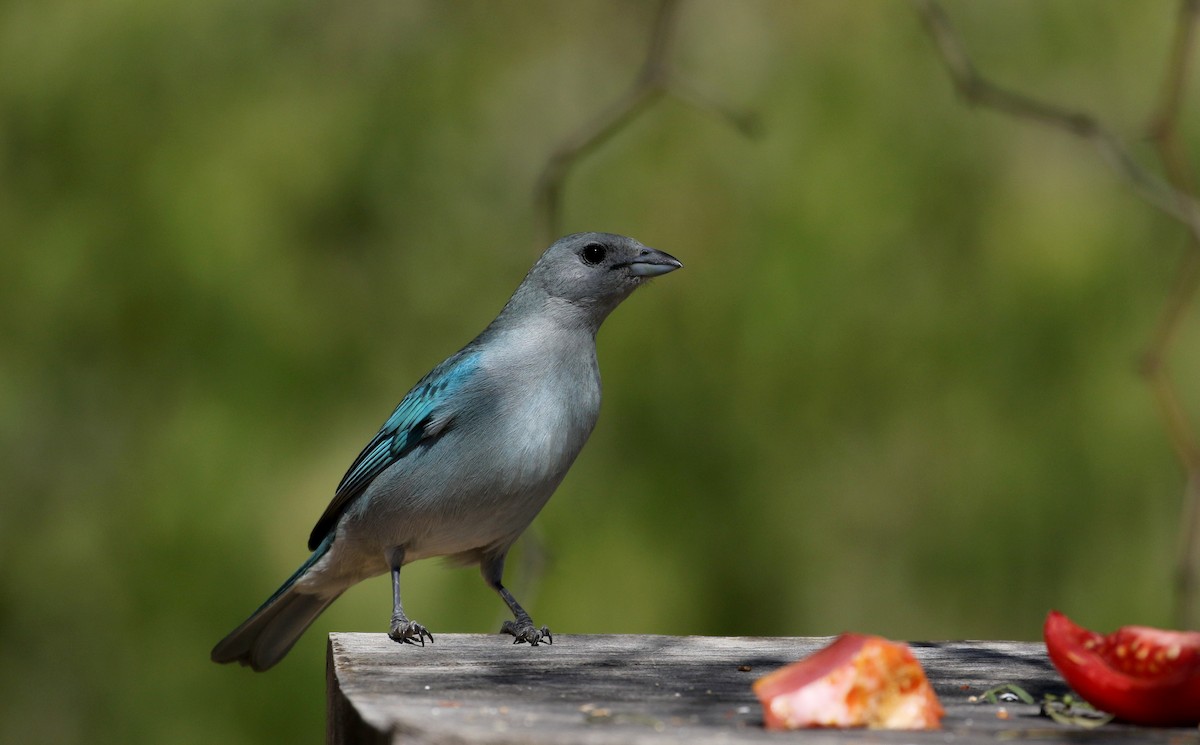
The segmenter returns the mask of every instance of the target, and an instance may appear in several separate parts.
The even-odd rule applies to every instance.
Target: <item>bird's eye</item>
[[[580,254],[583,261],[589,265],[595,265],[603,261],[607,253],[607,249],[604,245],[597,243],[589,243],[583,249]]]

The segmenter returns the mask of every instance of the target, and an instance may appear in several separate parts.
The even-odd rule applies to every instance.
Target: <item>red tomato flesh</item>
[[[922,669],[907,646],[874,636],[843,634],[828,647],[757,680],[752,687],[763,705],[765,726],[769,729],[793,729],[805,727],[866,727],[878,729],[930,729],[939,727],[943,710]]]
[[[1200,722],[1200,633],[1164,630],[1150,627],[1126,626],[1106,636],[1078,626],[1058,611],[1050,611],[1044,626],[1044,637],[1050,659],[1072,689],[1094,706],[1130,723],[1161,726],[1194,725]]]

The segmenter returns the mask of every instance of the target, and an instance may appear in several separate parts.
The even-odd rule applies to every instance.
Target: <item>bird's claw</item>
[[[400,643],[424,646],[426,638],[431,643],[435,642],[433,636],[423,625],[413,621],[394,619],[388,635],[393,641]]]
[[[549,644],[553,643],[552,635],[548,627],[543,626],[539,629],[529,621],[521,623],[512,620],[503,622],[501,633],[507,633],[514,637],[513,644],[528,643],[532,646],[537,646],[542,642]]]

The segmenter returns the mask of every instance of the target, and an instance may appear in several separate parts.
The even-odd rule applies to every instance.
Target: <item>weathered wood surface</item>
[[[516,646],[500,635],[443,634],[424,648],[395,644],[383,634],[340,633],[330,635],[328,672],[329,742],[338,745],[365,743],[580,743],[600,745],[800,742],[813,745],[856,743],[994,743],[998,742],[1200,744],[1200,733],[1190,728],[1154,729],[1112,724],[1091,731],[1062,725],[1040,716],[1037,706],[1015,703],[997,705],[969,703],[968,698],[998,684],[1018,683],[1040,700],[1041,694],[1068,692],[1039,643],[995,641],[911,643],[947,711],[941,731],[919,732],[823,730],[782,733],[764,731],[760,707],[751,690],[751,681],[828,643],[830,638],[690,637],[613,635],[555,636],[554,645]]]

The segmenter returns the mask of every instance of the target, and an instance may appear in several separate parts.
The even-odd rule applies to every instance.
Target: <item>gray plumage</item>
[[[438,365],[411,390],[354,462],[309,538],[310,557],[269,600],[211,651],[214,662],[237,662],[262,671],[277,663],[321,612],[352,584],[391,570],[393,583],[393,610],[389,634],[395,641],[422,644],[433,635],[406,616],[400,601],[400,568],[411,561],[438,556],[480,565],[485,580],[505,601],[515,616],[501,630],[530,645],[552,641],[548,628],[538,627],[501,583],[506,553],[552,495],[589,436],[598,418],[601,390],[594,337],[606,316],[646,279],[682,267],[675,258],[625,237],[606,233],[580,233],[560,239],[540,257],[495,320],[467,346]]]

